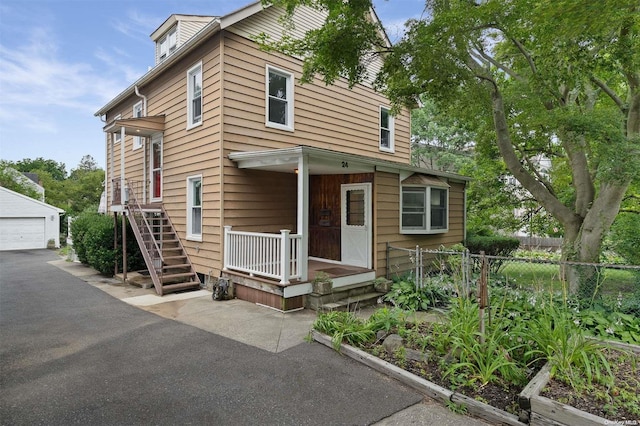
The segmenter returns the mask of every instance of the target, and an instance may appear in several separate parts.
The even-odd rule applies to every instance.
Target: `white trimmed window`
[[[416,234],[443,233],[448,231],[448,189],[428,186],[415,186],[402,186],[401,195],[401,232],[407,234]]]
[[[174,27],[163,37],[158,41],[159,50],[158,57],[160,62],[167,58],[168,56],[176,50],[177,46],[177,29]]]
[[[290,131],[294,131],[294,103],[293,74],[267,65],[266,70],[266,126]]]
[[[132,113],[133,118],[137,118],[142,117],[143,108],[143,104],[141,100],[140,102],[139,102],[133,106],[133,115]],[[142,137],[138,136],[134,136],[133,141],[133,151],[142,147],[143,139]]]
[[[116,144],[120,143],[122,139],[122,135],[120,131],[120,129],[118,129],[118,132],[114,133],[113,136],[113,140],[114,144]],[[115,119],[113,120],[117,120],[121,119],[121,114],[119,114],[113,118]]]
[[[390,109],[384,106],[380,106],[379,113],[379,149],[382,151],[394,153],[394,118],[390,113]]]
[[[202,125],[202,61],[187,71],[187,129],[197,126]]]
[[[187,239],[198,241],[202,241],[202,175],[187,177]]]

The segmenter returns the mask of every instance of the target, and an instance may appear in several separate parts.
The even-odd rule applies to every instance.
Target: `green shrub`
[[[496,235],[486,235],[470,233],[467,237],[466,246],[471,253],[478,254],[482,251],[484,251],[486,255],[495,256],[502,256],[507,257],[512,255],[518,248],[520,244],[518,238]]]
[[[479,254],[483,252],[488,256],[510,257],[519,248],[520,242],[517,238],[490,234],[486,231],[475,233],[471,231],[468,235],[466,241],[466,246],[472,254]],[[495,273],[499,272],[504,260],[495,259],[491,259],[489,265],[490,270]],[[474,270],[479,271],[480,267],[480,263],[478,259],[474,257]]]
[[[86,250],[85,241],[85,236],[92,223],[99,214],[96,211],[86,210],[73,220],[71,227],[73,246],[75,252],[79,259],[84,265],[89,263]]]
[[[113,275],[116,261],[121,271],[122,261],[120,248],[114,250],[114,232],[118,237],[121,235],[122,217],[118,222],[118,232],[114,231],[114,220],[112,216],[103,215],[91,210],[87,210],[79,215],[72,223],[71,227],[72,231],[73,247],[80,261],[90,266],[105,275]],[[143,257],[136,242],[134,233],[127,222],[127,270],[138,270],[146,268]]]
[[[84,242],[87,255],[88,264],[102,274],[107,275],[111,275],[114,270],[117,253],[114,247],[114,232],[113,217],[102,215],[97,215],[93,220],[84,238]]]

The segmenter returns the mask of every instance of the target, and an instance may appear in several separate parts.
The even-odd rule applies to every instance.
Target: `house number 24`
[[[349,167],[348,162],[344,161],[341,162],[341,167],[343,168],[347,168]]]

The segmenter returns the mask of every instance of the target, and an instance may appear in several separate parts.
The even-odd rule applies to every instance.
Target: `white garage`
[[[60,246],[60,222],[59,217],[63,210],[7,189],[0,186],[0,250],[45,249],[49,240],[53,240],[56,248]]]

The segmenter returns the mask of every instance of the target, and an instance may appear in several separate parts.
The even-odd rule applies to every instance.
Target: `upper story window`
[[[136,118],[142,117],[143,109],[143,105],[141,100],[140,102],[139,102],[133,106],[133,111],[132,115],[135,119]],[[142,142],[143,138],[139,136],[135,136],[133,139],[133,150],[138,149],[142,147]]]
[[[409,186],[402,186],[401,197],[401,232],[407,234],[416,234],[443,233],[448,231],[448,188],[441,188],[429,186],[424,186],[413,185]]]
[[[187,177],[187,190],[188,194],[187,201],[187,238],[191,240],[202,241],[202,175]]]
[[[113,140],[114,144],[120,143],[122,139],[122,135],[120,131],[118,129],[118,132],[113,134]],[[115,119],[113,120],[117,120],[121,119],[121,114],[119,114],[113,118]]]
[[[379,136],[379,150],[389,152],[394,152],[394,121],[393,116],[390,115],[390,109],[381,105],[379,116],[380,131]]]
[[[202,124],[202,63],[200,62],[189,70],[187,73],[187,127],[188,129]]]
[[[163,37],[157,42],[159,47],[159,53],[158,55],[159,61],[162,61],[177,49],[177,29],[178,28],[174,27]]]
[[[267,66],[266,71],[266,126],[292,131],[294,130],[294,115],[293,86],[293,74],[282,70]]]

